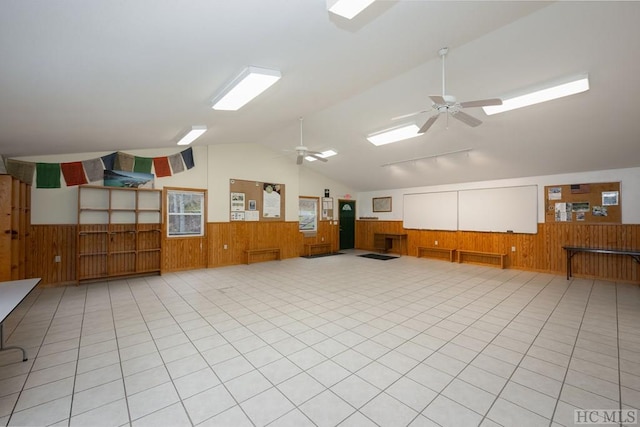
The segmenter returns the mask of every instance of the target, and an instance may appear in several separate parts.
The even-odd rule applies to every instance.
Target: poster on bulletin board
[[[609,183],[599,183],[556,185],[545,187],[545,222],[550,223],[621,223],[621,203],[620,182],[611,182]]]
[[[285,185],[277,183],[268,183],[236,179],[230,179],[230,221],[283,221],[285,209]]]

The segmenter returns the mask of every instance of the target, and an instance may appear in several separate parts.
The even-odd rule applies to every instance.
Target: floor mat
[[[339,252],[331,252],[333,253],[314,254],[315,255],[305,256],[300,256],[303,258],[310,259],[323,257],[337,255],[342,255],[345,253]]]
[[[383,260],[388,260],[398,258],[397,256],[392,256],[379,254],[371,253],[366,253],[368,254],[358,255],[358,256],[372,259]]]

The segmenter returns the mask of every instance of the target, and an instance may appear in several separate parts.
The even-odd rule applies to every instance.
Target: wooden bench
[[[479,264],[487,264],[497,266],[504,270],[505,258],[507,254],[476,251],[466,250],[458,250],[458,263],[462,263],[465,258],[472,260],[468,262]],[[492,262],[494,261],[498,261],[498,263]]]
[[[309,256],[328,253],[331,252],[331,243],[325,242],[319,243],[311,243],[305,244],[305,255]]]
[[[450,262],[454,262],[456,249],[445,248],[441,247],[417,247],[417,257],[419,258],[422,256],[427,256],[431,255],[431,257],[441,259],[447,259],[447,257]]]
[[[246,256],[246,263],[249,264],[252,262],[260,261],[264,261],[263,256],[258,260],[254,260],[254,256],[258,255],[273,254],[275,255],[275,260],[281,260],[280,248],[263,248],[261,249],[253,249],[245,250]]]

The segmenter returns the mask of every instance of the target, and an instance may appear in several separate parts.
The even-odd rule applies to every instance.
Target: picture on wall
[[[134,188],[154,188],[154,174],[135,172],[112,170],[104,170],[104,186]]]
[[[391,212],[392,210],[392,198],[390,197],[380,197],[378,198],[374,198],[372,199],[373,205],[373,212]]]

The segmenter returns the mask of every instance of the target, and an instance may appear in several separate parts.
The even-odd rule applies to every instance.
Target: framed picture
[[[391,212],[392,210],[392,198],[390,197],[380,197],[378,198],[374,198],[372,199],[373,203],[373,212]]]

